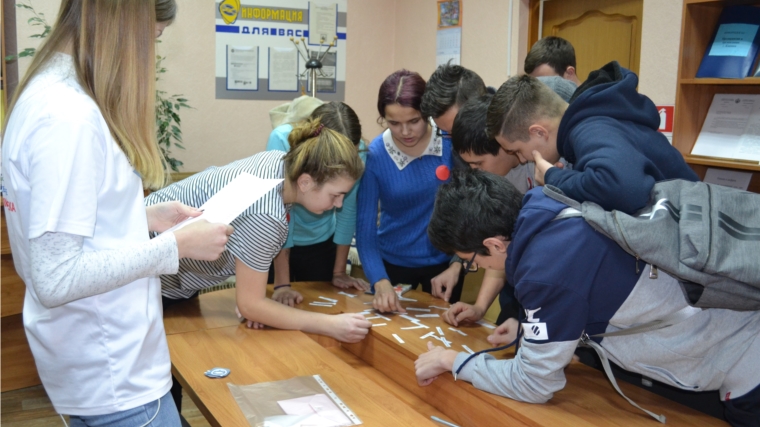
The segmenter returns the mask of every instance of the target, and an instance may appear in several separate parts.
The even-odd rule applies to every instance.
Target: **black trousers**
[[[313,281],[323,281],[332,282],[337,246],[333,241],[333,235],[324,242],[306,246],[295,246],[290,249],[289,266],[291,282]],[[269,270],[268,283],[274,283],[274,263],[272,263]]]
[[[416,289],[419,284],[424,292],[431,293],[432,286],[431,281],[434,277],[446,270],[449,266],[448,262],[436,265],[423,267],[405,267],[392,264],[384,260],[383,262],[390,281],[393,285],[402,284],[412,284],[412,289]],[[464,273],[459,276],[458,281],[453,290],[449,302],[452,304],[460,300],[464,281]]]

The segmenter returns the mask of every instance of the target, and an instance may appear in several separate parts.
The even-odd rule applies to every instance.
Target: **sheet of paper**
[[[298,91],[298,55],[295,48],[282,48],[274,47],[269,49],[269,71],[268,78],[270,91]]]
[[[328,44],[332,42],[337,34],[337,3],[320,3],[313,1],[309,1],[309,44],[314,45],[320,45],[320,40],[324,40],[324,44]]]
[[[436,64],[437,65],[441,65],[447,63],[450,59],[452,64],[460,65],[461,58],[461,38],[462,28],[460,27],[437,30]]]
[[[725,158],[760,162],[760,95],[724,94],[715,94],[701,131],[693,148],[691,154],[703,156]]]
[[[752,172],[742,172],[733,170],[712,168],[708,168],[703,181],[708,183],[721,185],[746,191],[752,177]]]
[[[353,424],[326,394],[316,394],[315,395],[279,401],[277,403],[287,416],[303,416],[294,424],[286,424],[294,427],[299,426],[348,426]]]
[[[166,231],[174,231],[182,228],[196,221],[203,219],[213,223],[220,223],[229,224],[249,207],[284,180],[280,179],[261,179],[243,171],[199,208],[205,210],[199,217],[188,219]]]
[[[227,45],[227,89],[242,90],[249,90],[253,91],[258,90],[258,47],[250,46],[233,46]]]

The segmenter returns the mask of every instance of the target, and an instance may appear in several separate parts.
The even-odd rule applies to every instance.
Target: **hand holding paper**
[[[241,173],[202,205],[203,214],[178,224],[167,231],[176,231],[196,221],[204,219],[212,223],[218,223],[229,224],[242,213],[282,181],[282,179],[262,179],[247,173]]]

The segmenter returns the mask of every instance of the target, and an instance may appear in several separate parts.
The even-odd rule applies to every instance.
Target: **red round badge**
[[[435,171],[436,176],[439,180],[444,181],[448,180],[450,176],[450,169],[445,165],[441,165],[436,168],[436,173]]]

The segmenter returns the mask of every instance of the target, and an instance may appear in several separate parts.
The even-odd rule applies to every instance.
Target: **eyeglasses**
[[[449,133],[442,130],[441,128],[437,127],[436,128],[436,134],[435,132],[436,137],[442,137],[451,135]]]
[[[462,263],[465,274],[471,272],[477,272],[478,270],[478,265],[474,263],[475,258],[477,254],[478,253],[474,253],[471,259],[468,261]]]

